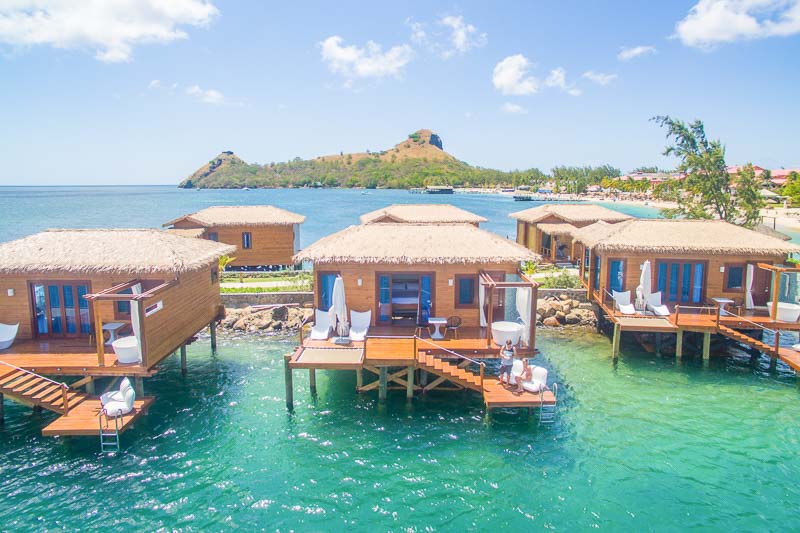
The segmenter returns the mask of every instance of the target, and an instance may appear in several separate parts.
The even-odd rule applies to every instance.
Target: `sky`
[[[613,165],[625,172],[642,165],[675,166],[675,161],[662,156],[666,133],[649,119],[657,114],[704,122],[707,134],[726,143],[728,164],[754,163],[767,168],[800,167],[800,0],[743,0],[446,2],[270,2],[233,0],[0,0],[0,185],[135,184],[175,184],[223,150],[231,150],[248,162],[262,163],[392,147],[416,129],[430,128],[441,136],[445,150],[470,164],[507,170],[536,167],[546,171],[556,165]]]

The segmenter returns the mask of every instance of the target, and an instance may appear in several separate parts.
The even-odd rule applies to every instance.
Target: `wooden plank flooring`
[[[550,391],[545,391],[542,395],[525,391],[518,395],[514,393],[513,389],[507,389],[495,378],[487,378],[484,379],[484,400],[487,408],[509,408],[540,407],[543,405],[554,405],[556,401],[554,394]]]
[[[141,365],[127,365],[119,364],[111,346],[106,347],[109,353],[104,354],[104,366],[99,366],[97,354],[93,345],[89,345],[86,339],[64,339],[60,340],[36,341],[22,341],[16,342],[7,350],[0,352],[0,360],[21,368],[45,375],[88,376],[132,376],[149,377],[156,373],[156,369],[147,369]]]
[[[42,431],[43,436],[99,436],[100,430],[98,416],[101,406],[99,398],[91,398],[85,400],[70,411],[68,415],[61,416],[45,427]],[[153,396],[134,401],[134,412],[120,417],[120,432],[129,429],[135,420],[146,414],[147,410],[154,401]],[[114,426],[113,419],[109,429],[113,432]]]

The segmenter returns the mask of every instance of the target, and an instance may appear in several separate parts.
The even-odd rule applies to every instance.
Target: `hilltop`
[[[422,129],[413,133],[390,149],[378,152],[343,153],[318,157],[310,160],[296,159],[286,162],[261,165],[247,163],[230,151],[224,151],[204,165],[180,183],[180,188],[266,188],[320,186],[332,187],[405,188],[431,185],[479,186],[501,184],[521,184],[543,175],[538,169],[508,172],[472,166],[444,151],[441,137],[430,130]]]

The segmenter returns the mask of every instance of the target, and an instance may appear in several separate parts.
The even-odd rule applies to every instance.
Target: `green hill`
[[[472,186],[499,185],[520,185],[543,179],[544,173],[537,169],[507,172],[473,166],[458,160],[443,150],[441,138],[429,130],[420,130],[409,135],[408,139],[385,151],[322,156],[312,160],[295,159],[288,162],[260,165],[247,163],[229,151],[223,152],[180,183],[180,188],[265,188],[322,186],[326,187],[409,188],[430,185]]]

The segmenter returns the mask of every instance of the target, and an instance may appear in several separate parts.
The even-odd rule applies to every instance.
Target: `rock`
[[[561,294],[560,296],[559,294],[559,299],[563,301],[566,301],[571,299],[569,295],[565,294]]]
[[[559,321],[554,317],[548,317],[543,320],[543,325],[547,327],[558,327],[561,325]]]
[[[538,323],[542,323],[543,319],[543,315],[539,313],[537,313],[536,316],[536,322]]]
[[[555,316],[558,311],[558,310],[555,306],[551,304],[551,305],[547,307],[546,312],[543,316],[547,317],[551,317]]]
[[[565,323],[571,325],[573,325],[581,323],[582,321],[581,317],[578,314],[574,313],[570,313],[565,316]]]
[[[564,314],[568,314],[571,312],[572,308],[571,304],[565,303],[561,306],[562,311]]]
[[[561,323],[563,323],[565,322],[566,314],[563,312],[560,311],[555,314],[555,318]]]
[[[580,301],[573,299],[570,304],[573,309],[578,308],[580,307],[581,303]]]
[[[579,309],[584,310],[593,310],[593,304],[592,304],[588,302],[584,303],[581,303],[577,306],[575,306]]]
[[[272,309],[272,319],[278,321],[283,321],[287,320],[289,315],[289,311],[288,307],[284,306],[279,306],[281,307],[276,307]]]
[[[233,324],[232,329],[240,331],[245,331],[247,328],[247,322],[244,318],[240,318]]]

